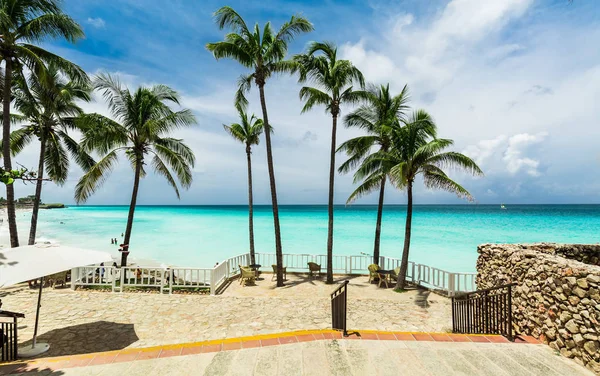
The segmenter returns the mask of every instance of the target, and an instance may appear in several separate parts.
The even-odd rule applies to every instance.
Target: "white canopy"
[[[36,244],[36,245],[5,249],[0,249],[0,288],[9,286],[26,281],[36,279],[76,267],[97,264],[104,262],[112,262],[113,260],[109,253],[103,252],[93,251],[56,244]]]

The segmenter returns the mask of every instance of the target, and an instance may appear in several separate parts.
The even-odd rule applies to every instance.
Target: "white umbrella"
[[[78,248],[64,246],[57,244],[38,244],[34,245],[7,249],[0,249],[0,288],[35,279],[41,278],[36,315],[32,347],[19,352],[20,357],[29,357],[41,354],[49,349],[49,345],[44,343],[36,343],[43,281],[43,277],[77,267],[113,261],[111,255],[105,252],[92,251]]]

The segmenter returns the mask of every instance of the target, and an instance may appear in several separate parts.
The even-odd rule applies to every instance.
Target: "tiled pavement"
[[[359,336],[355,333],[345,338],[338,332],[330,330],[313,330],[174,345],[41,359],[34,361],[18,363],[0,367],[0,375],[32,373],[54,375],[101,375],[120,374],[135,375],[164,374],[253,375],[353,374],[357,375],[370,374],[451,375],[455,374],[542,375],[546,376],[564,375],[567,370],[570,376],[591,374],[583,368],[568,360],[555,355],[547,348],[531,337],[519,338],[514,345],[501,336],[461,335],[441,333],[422,333],[361,331]],[[517,343],[531,344],[526,347]]]

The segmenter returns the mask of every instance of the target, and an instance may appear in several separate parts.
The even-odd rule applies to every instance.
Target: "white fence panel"
[[[162,293],[165,284],[168,284],[167,277],[167,269],[158,267],[143,267],[129,266],[129,267],[121,267],[120,289],[121,293],[125,287],[158,287]]]
[[[229,276],[229,260],[226,261],[216,266],[212,271],[212,276],[210,285],[211,287],[211,295],[215,295],[217,290],[222,284],[226,282]]]
[[[175,267],[167,271],[167,279],[169,279],[170,284],[169,289],[171,293],[173,288],[193,288],[210,287],[212,269],[186,268]]]
[[[188,268],[182,267],[168,268],[131,266],[123,268],[108,266],[87,266],[72,269],[72,287],[81,286],[111,286],[113,291],[118,285],[121,292],[126,287],[158,287],[162,293],[165,288],[171,293],[173,287],[180,288],[189,288],[210,287],[211,294],[215,294],[217,290],[232,277],[239,273],[239,265],[250,265],[250,253],[235,256],[218,264],[213,268]],[[409,261],[406,276],[407,281],[427,287],[445,291],[451,296],[459,292],[468,292],[476,290],[476,273],[454,273]],[[353,256],[333,255],[333,273],[356,274],[368,274],[367,268],[372,262],[372,257],[367,255]],[[283,254],[283,265],[290,272],[308,272],[308,262],[314,262],[320,265],[323,273],[327,270],[327,255],[297,254]],[[276,264],[276,255],[267,253],[256,253],[255,263],[261,264],[263,270],[270,271],[272,265]],[[390,270],[401,266],[401,259],[381,256],[379,265],[383,269]]]

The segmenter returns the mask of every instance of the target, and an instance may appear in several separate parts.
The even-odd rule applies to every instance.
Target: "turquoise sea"
[[[596,243],[600,241],[600,205],[508,205],[505,211],[498,205],[421,205],[414,208],[411,260],[451,271],[475,271],[476,249],[478,244],[492,242],[563,242]],[[198,267],[210,267],[228,257],[248,251],[247,206],[139,206],[136,211],[131,247],[131,256],[140,259],[151,259],[171,265]],[[41,210],[38,228],[38,239],[57,240],[64,244],[80,245],[90,249],[105,250],[117,254],[116,247],[110,244],[110,238],[122,239],[127,217],[128,206],[75,206],[64,209]],[[284,206],[280,207],[283,245],[284,252],[322,254],[326,253],[327,209],[325,205],[309,206]],[[377,206],[335,206],[334,254],[353,255],[372,252]],[[400,257],[402,252],[406,206],[388,206],[384,208],[381,251],[383,256]],[[274,252],[273,220],[270,206],[256,206],[255,211],[256,252]],[[28,229],[30,213],[19,213],[20,233]]]

